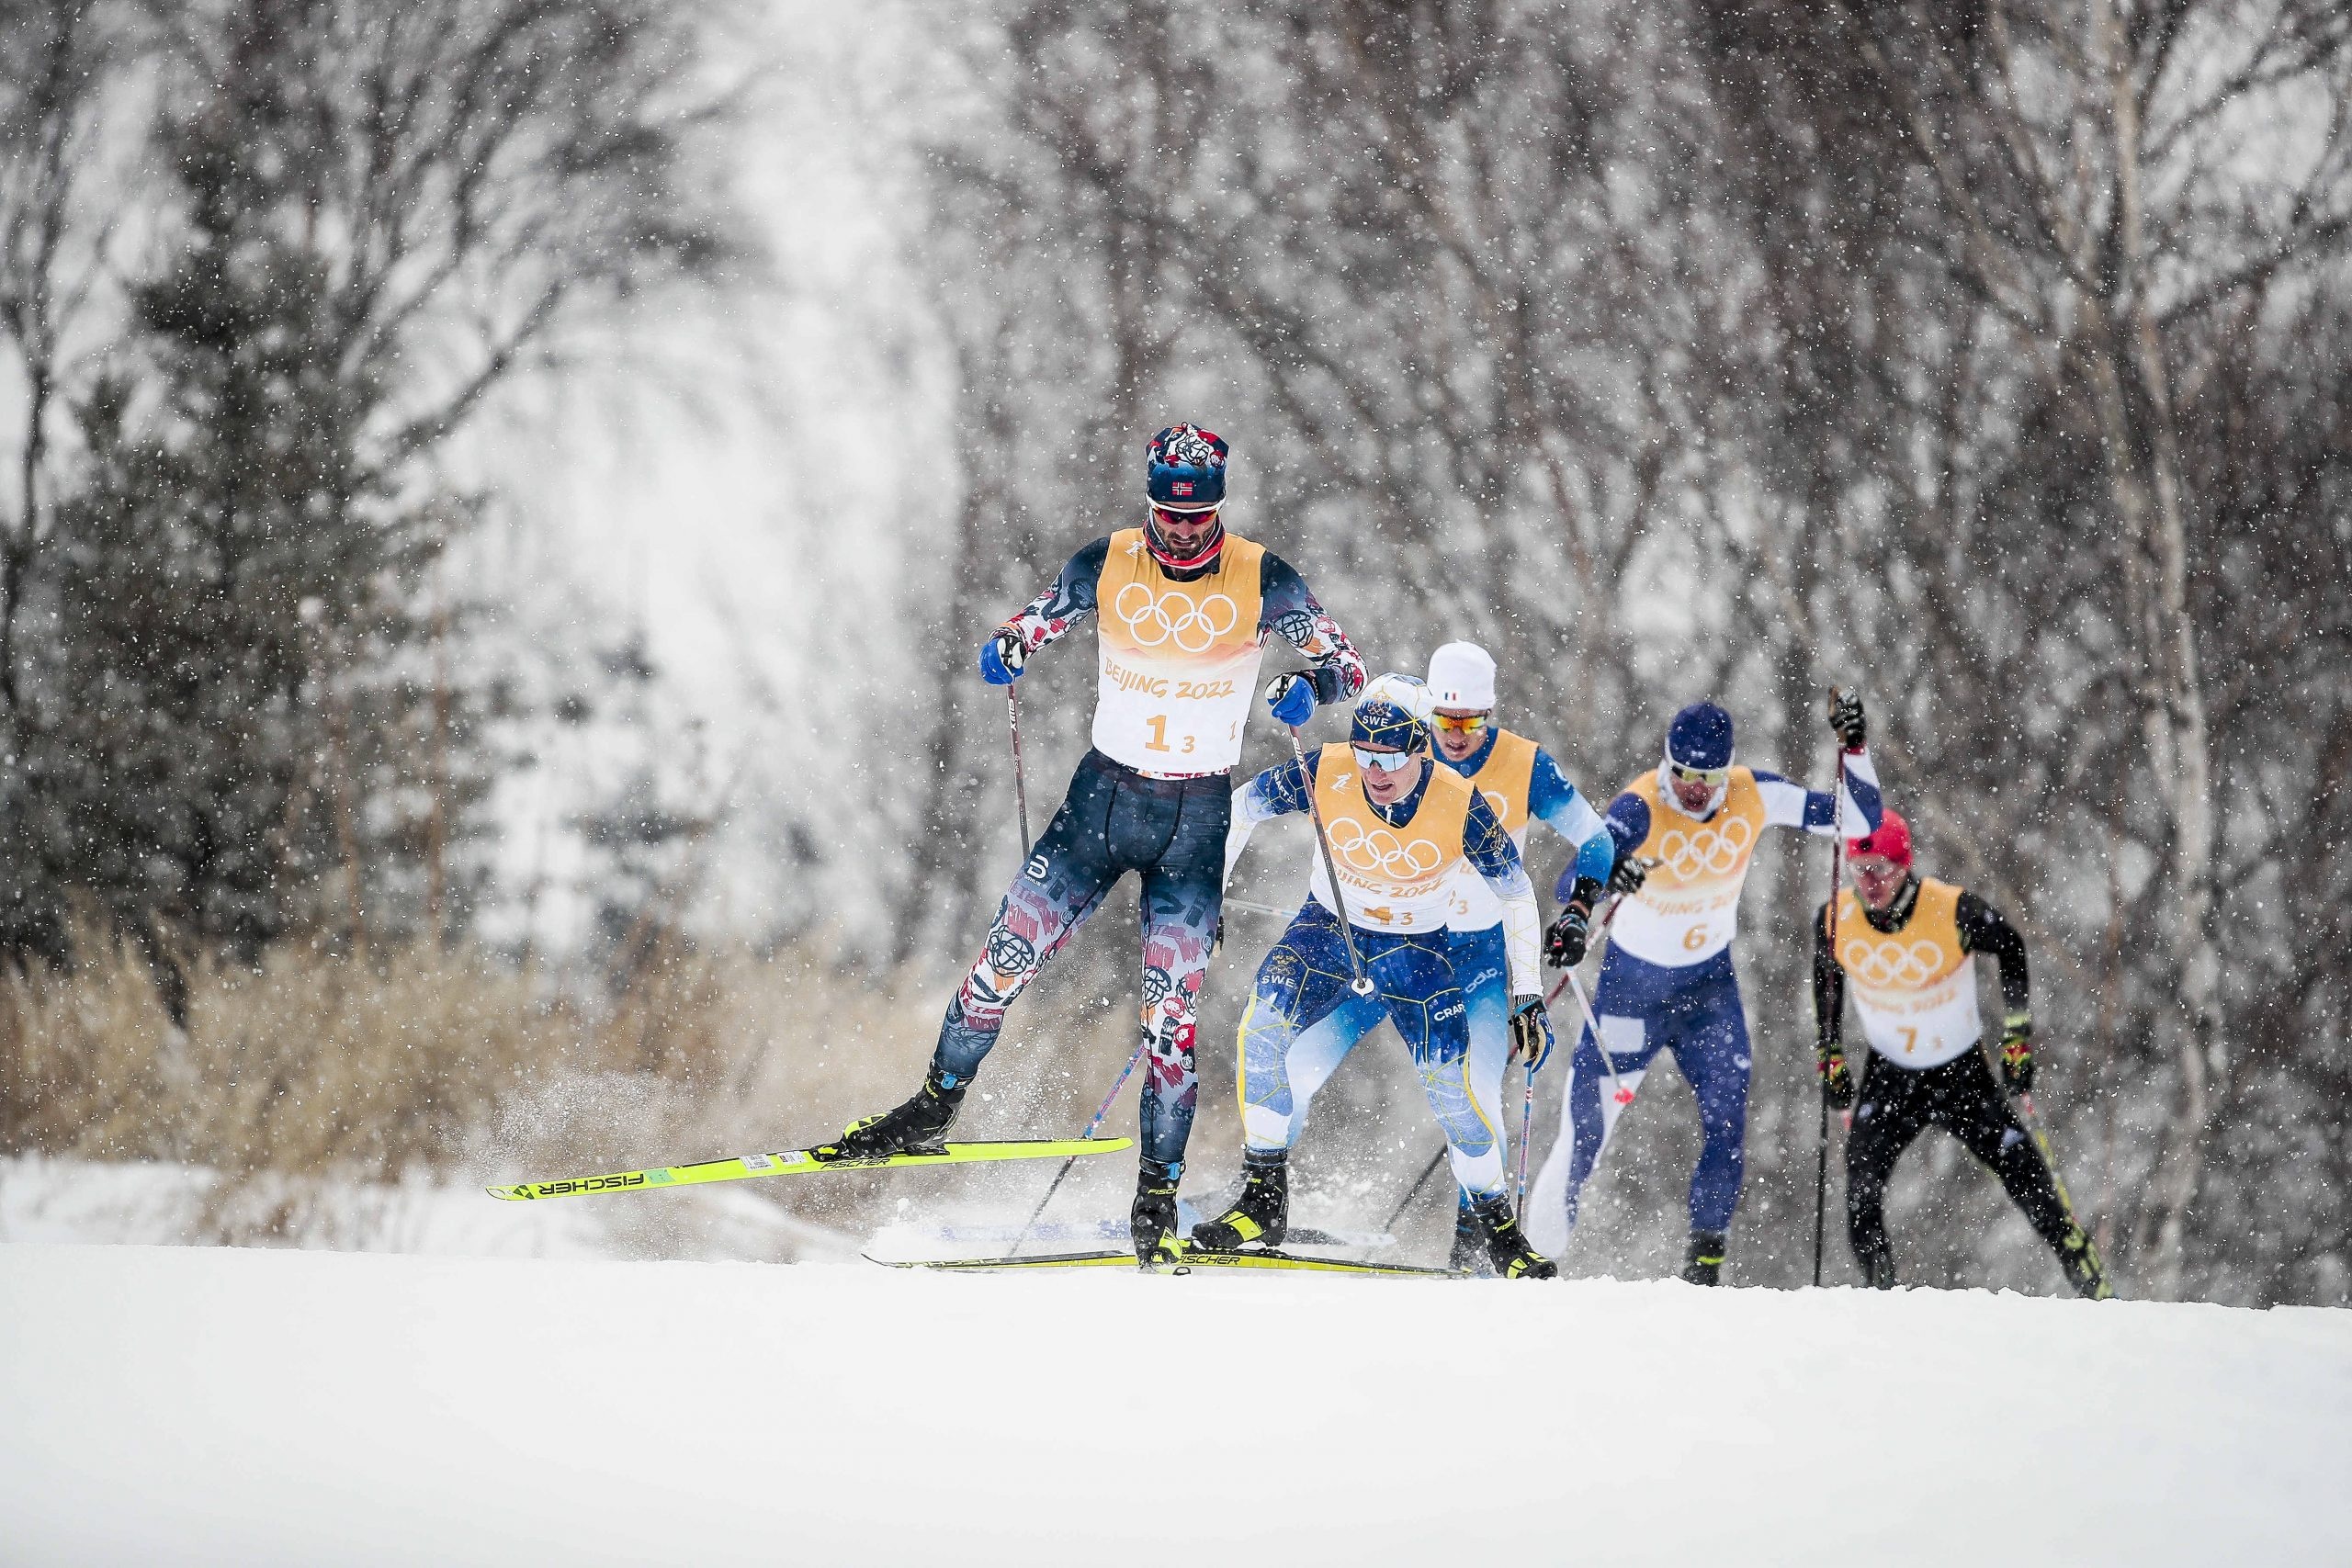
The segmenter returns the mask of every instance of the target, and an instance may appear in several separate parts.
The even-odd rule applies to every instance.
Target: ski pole
[[[1611,1080],[1612,1100],[1621,1107],[1631,1103],[1634,1092],[1624,1086],[1613,1061],[1613,1055],[1600,1036],[1597,1018],[1590,1002],[1574,972],[1570,971],[1565,978],[1577,999]]]
[[[1547,1010],[1565,990],[1573,989],[1611,1080],[1612,1098],[1620,1106],[1631,1103],[1634,1092],[1624,1088],[1613,1061],[1613,1056],[1601,1039],[1596,1015],[1574,969],[1566,970],[1544,1000]],[[1613,898],[1602,919],[1601,932],[1607,934],[1622,900]]]
[[[2083,1237],[2086,1256],[2103,1275],[2103,1266],[2088,1231],[2081,1225],[2052,1145],[2030,1094],[2020,1094],[2016,1101],[2023,1113],[2020,1118],[2040,1152],[2051,1174],[2053,1189],[2069,1225]]]
[[[1305,754],[1297,726],[1285,726],[1307,796],[1308,812],[1338,908],[1334,912],[1345,943],[1353,977],[1350,989],[1359,997],[1370,997],[1375,988],[1356,946],[1335,861],[1315,799],[1317,782],[1306,769]]]
[[[1522,1112],[1515,1182],[1514,1212],[1524,1221],[1528,1179],[1529,1152],[1535,1103],[1535,1070],[1531,1065],[1523,1074]]]
[[[1025,775],[1023,760],[1019,717],[1020,712],[1016,683],[1006,686],[1009,715],[1012,753],[1015,777],[1016,799],[1024,859],[1033,845],[1025,791]]]
[[[1297,911],[1227,897],[1222,900],[1221,908],[1225,909],[1289,919],[1295,917]]]
[[[1141,1039],[1106,1096],[1080,1135],[1080,1141],[1091,1140],[1110,1112],[1125,1083],[1142,1058],[1149,1043],[1149,1035]],[[1007,1256],[1016,1255],[1039,1220],[1079,1156],[1068,1156],[1012,1245]]]
[[[1843,807],[1845,794],[1845,771],[1843,741],[1839,739],[1837,744],[1833,801],[1833,874],[1826,916],[1826,935],[1833,961],[1837,953],[1837,921],[1838,899],[1841,894],[1846,838],[1843,832]],[[1821,1286],[1826,1232],[1826,1199],[1829,1134],[1829,1100],[1826,1081],[1822,1084],[1817,1135],[1816,1202],[1812,1284]],[[1838,699],[1838,692],[1834,686],[1829,693],[1833,706]]]
[[[1442,1145],[1389,1216],[1383,1228],[1391,1232],[1449,1153],[1449,1145]]]

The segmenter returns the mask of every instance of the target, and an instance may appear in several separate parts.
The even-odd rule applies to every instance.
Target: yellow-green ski
[[[1184,1272],[1195,1268],[1227,1268],[1293,1270],[1359,1275],[1456,1279],[1469,1277],[1448,1269],[1309,1257],[1271,1250],[1213,1251],[1179,1240],[1177,1260],[1159,1268],[1170,1272]],[[868,1260],[894,1268],[969,1271],[1069,1268],[1138,1268],[1134,1251],[1107,1251],[938,1260],[893,1260],[868,1257]]]
[[[750,1154],[686,1165],[627,1171],[581,1178],[490,1186],[487,1192],[504,1201],[528,1201],[568,1196],[644,1190],[810,1173],[1098,1155],[1131,1147],[1131,1139],[1113,1137],[1090,1139],[949,1142],[941,1153],[896,1155],[872,1159],[825,1159],[810,1149]]]

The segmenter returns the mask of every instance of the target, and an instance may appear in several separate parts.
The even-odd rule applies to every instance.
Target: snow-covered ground
[[[16,1243],[0,1251],[0,1560],[9,1564],[693,1564],[748,1562],[2342,1562],[2352,1560],[2352,1313],[2064,1302],[1963,1292],[1702,1292],[1673,1282],[1529,1285],[1273,1276],[945,1276],[868,1267],[547,1261]]]

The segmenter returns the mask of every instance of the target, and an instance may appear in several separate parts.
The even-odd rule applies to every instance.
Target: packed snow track
[[[1701,1291],[1677,1282],[1463,1283],[1295,1276],[939,1275],[867,1268],[491,1261],[299,1252],[13,1244],[0,1257],[0,1562],[17,1565],[942,1563],[1358,1562],[2079,1563],[2352,1562],[2352,1312],[2064,1301],[1959,1292]]]

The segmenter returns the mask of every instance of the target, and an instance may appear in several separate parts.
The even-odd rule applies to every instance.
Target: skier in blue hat
[[[1732,716],[1711,701],[1681,708],[1668,727],[1662,761],[1615,797],[1603,818],[1617,849],[1609,887],[1622,896],[1593,998],[1600,1037],[1584,1028],[1563,1083],[1563,1128],[1529,1195],[1528,1230],[1533,1245],[1556,1257],[1575,1226],[1579,1195],[1620,1116],[1660,1050],[1670,1051],[1699,1102],[1703,1143],[1688,1195],[1690,1234],[1683,1279],[1702,1285],[1717,1284],[1744,1177],[1744,1138],[1752,1056],[1732,951],[1741,892],[1765,829],[1786,827],[1826,838],[1874,831],[1883,813],[1860,700],[1844,695],[1831,701],[1827,720],[1842,749],[1838,794],[1814,791],[1775,773],[1736,764]],[[1565,913],[1547,933],[1547,960],[1571,963],[1582,955],[1584,931]]]

